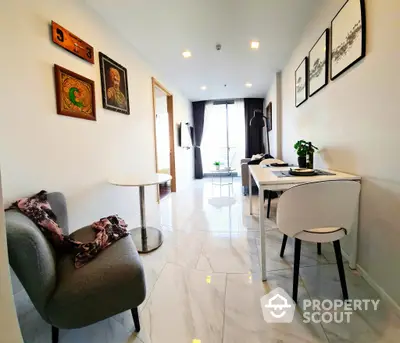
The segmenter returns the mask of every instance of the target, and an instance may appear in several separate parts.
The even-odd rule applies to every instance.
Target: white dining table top
[[[338,180],[352,180],[357,181],[362,180],[360,176],[349,174],[338,171],[326,169],[317,168],[317,169],[333,173],[336,175],[327,175],[305,176],[278,177],[272,171],[288,171],[291,167],[270,167],[264,168],[258,165],[249,165],[249,170],[258,186],[274,185],[278,185],[299,184],[304,183],[321,181]]]
[[[157,173],[141,174],[137,174],[133,173],[129,174],[118,175],[114,176],[109,179],[109,183],[119,186],[146,186],[160,184],[170,181],[172,179],[172,175]]]

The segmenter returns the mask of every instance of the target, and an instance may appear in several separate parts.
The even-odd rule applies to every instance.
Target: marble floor
[[[166,240],[160,249],[142,257],[146,274],[147,296],[140,308],[142,331],[138,334],[133,332],[133,322],[129,311],[82,329],[60,331],[60,343],[254,343],[357,342],[362,343],[399,342],[400,332],[400,318],[389,305],[381,302],[378,311],[355,311],[349,324],[303,324],[302,307],[298,306],[292,324],[267,324],[263,319],[260,298],[278,285],[291,294],[292,284],[293,244],[289,239],[284,259],[278,257],[282,237],[274,222],[277,200],[273,201],[271,219],[265,220],[267,230],[266,235],[268,281],[263,283],[260,278],[258,218],[247,215],[249,199],[242,196],[238,178],[232,186],[214,186],[207,180],[194,182],[192,188],[167,196],[161,203],[159,211],[161,225]],[[315,245],[304,243],[302,248],[299,293],[300,304],[302,299],[334,299],[342,296],[332,247],[327,244],[323,245],[323,254],[319,256]],[[51,343],[50,326],[41,319],[23,289],[14,295],[20,326],[26,343]],[[346,275],[350,297],[376,299],[378,295],[357,272],[350,270],[346,265]]]

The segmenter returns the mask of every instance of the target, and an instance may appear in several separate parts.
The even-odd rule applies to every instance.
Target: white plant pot
[[[220,170],[220,165],[215,165],[216,170]]]

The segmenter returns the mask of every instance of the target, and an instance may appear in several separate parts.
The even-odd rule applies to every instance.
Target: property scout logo
[[[322,300],[318,299],[303,299],[302,314],[304,323],[346,323],[350,323],[352,315],[354,311],[367,311],[371,308],[376,311],[380,302],[380,299],[354,299],[345,301],[340,299],[331,300],[327,299]],[[263,296],[260,300],[264,319],[267,323],[290,323],[293,321],[296,307],[296,305],[291,297],[281,288],[276,288],[268,294]]]

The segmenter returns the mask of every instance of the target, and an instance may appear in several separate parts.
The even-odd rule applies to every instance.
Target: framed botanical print
[[[366,34],[365,11],[365,5],[364,0],[348,0],[340,10],[332,21],[331,24],[331,79],[333,80],[339,76],[363,58],[365,57],[366,51]]]
[[[96,121],[95,91],[95,85],[93,81],[60,66],[54,65],[56,92],[57,114]]]
[[[272,130],[272,102],[269,102],[269,103],[266,108],[266,115],[267,121],[266,119],[267,125],[267,130],[270,131]]]
[[[130,113],[129,99],[128,82],[127,69],[99,51],[99,53],[102,91],[103,107],[110,110],[129,115]]]
[[[296,70],[295,73],[295,106],[297,107],[299,106],[307,100],[308,92],[307,72],[308,66],[308,59],[306,56],[304,59]]]
[[[308,73],[309,95],[310,97],[316,93],[328,84],[328,59],[329,55],[328,51],[329,37],[329,29],[326,29],[309,52],[309,69]]]

